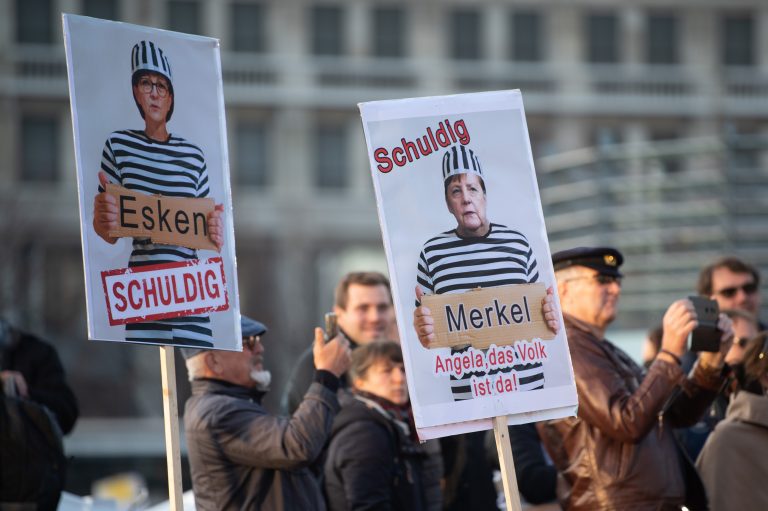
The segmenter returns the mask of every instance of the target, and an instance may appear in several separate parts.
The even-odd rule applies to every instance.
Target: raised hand
[[[429,348],[431,343],[435,341],[436,337],[434,331],[434,319],[429,308],[425,306],[421,305],[414,310],[413,323],[414,328],[423,347]],[[417,285],[415,289],[417,301],[421,303],[424,293],[420,286]]]
[[[118,228],[118,220],[119,210],[116,198],[105,191],[97,194],[94,199],[93,227],[96,234],[109,244],[114,244],[118,239],[109,235],[109,232]],[[108,178],[105,172],[99,171],[98,176],[101,187],[106,190],[106,186],[109,182]]]
[[[224,223],[222,216],[224,209],[223,204],[217,204],[212,212],[208,216],[208,233],[209,239],[216,245],[216,249],[219,253],[223,247],[225,238],[224,233]]]
[[[316,327],[313,349],[313,353],[315,366],[318,370],[326,370],[339,377],[347,371],[351,362],[351,351],[347,339],[341,334],[326,342],[323,330]]]
[[[542,300],[542,309],[545,320],[549,329],[556,334],[560,330],[559,313],[554,297],[554,288],[551,286],[546,289],[546,295]]]

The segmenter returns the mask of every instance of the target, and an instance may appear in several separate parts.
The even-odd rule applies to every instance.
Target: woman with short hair
[[[362,509],[418,511],[426,508],[422,478],[422,462],[426,455],[423,449],[415,440],[407,411],[408,396],[401,349],[395,341],[372,342],[353,351],[349,375],[353,390],[342,397],[342,408],[334,422],[324,470],[325,477],[324,486],[329,509],[335,511]]]

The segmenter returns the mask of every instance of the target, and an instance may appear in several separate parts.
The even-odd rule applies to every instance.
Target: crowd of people
[[[763,454],[768,444],[768,333],[760,319],[760,275],[752,265],[733,257],[721,258],[702,270],[697,293],[718,302],[719,351],[694,353],[688,350],[689,337],[699,324],[695,305],[686,297],[669,304],[660,327],[651,332],[642,366],[606,338],[606,328],[617,318],[624,256],[611,247],[581,248],[555,253],[552,259],[579,398],[578,415],[568,418],[509,427],[521,497],[542,509],[593,510],[756,510],[768,507],[768,490],[759,483],[768,470]],[[493,447],[467,434],[420,444],[412,416],[388,278],[374,271],[347,274],[337,285],[335,303],[340,333],[332,338],[316,328],[312,347],[298,359],[282,399],[282,413],[271,413],[260,404],[270,385],[271,374],[264,364],[266,325],[242,315],[243,352],[233,352],[194,348],[183,349],[193,393],[184,408],[184,423],[196,506],[200,509],[263,509],[340,510],[367,509],[420,510],[497,509]],[[71,431],[79,409],[54,349],[43,341],[0,321],[0,354],[4,417],[17,412],[12,407],[28,401],[44,411],[44,425],[59,435]],[[27,498],[0,467],[4,502]],[[43,510],[55,495],[39,493],[37,500]],[[416,314],[413,326],[424,328]]]
[[[724,313],[719,316],[720,350],[690,354],[687,340],[698,325],[696,308],[687,297],[673,302],[665,312],[656,351],[644,368],[604,337],[607,327],[617,317],[624,257],[617,249],[597,247],[567,250],[552,255],[579,398],[578,416],[510,428],[520,494],[532,504],[550,503],[550,509],[595,510],[765,509],[768,497],[758,481],[768,467],[761,455],[768,424],[768,333],[759,333],[759,273],[750,265],[730,256],[704,268],[699,293],[716,301]],[[496,492],[491,475],[495,457],[487,446],[465,447],[473,439],[461,436],[420,444],[415,433],[399,344],[389,339],[395,322],[387,277],[377,273],[352,273],[340,281],[335,298],[341,334],[328,340],[318,328],[313,348],[299,359],[283,398],[285,415],[272,415],[259,405],[266,388],[262,363],[264,326],[243,316],[244,351],[239,354],[190,349],[187,362],[194,391],[184,411],[196,504],[202,509],[449,509],[497,509]],[[683,446],[686,434],[706,417],[709,425],[697,459]]]
[[[551,286],[540,304],[549,329],[566,331],[578,396],[577,416],[510,427],[518,487],[527,502],[572,510],[768,510],[768,491],[758,483],[768,470],[763,454],[768,433],[768,333],[760,318],[760,275],[752,265],[734,257],[721,258],[701,270],[696,293],[717,303],[715,351],[690,351],[689,337],[705,325],[695,299],[681,298],[668,305],[661,324],[650,333],[642,366],[606,338],[606,330],[618,315],[624,254],[612,247],[580,247],[552,254],[560,312]],[[497,491],[493,475],[499,463],[485,431],[420,442],[414,424],[395,319],[389,279],[377,272],[352,272],[337,284],[334,306],[339,332],[335,335],[315,328],[313,345],[298,357],[276,415],[261,405],[272,378],[264,363],[266,325],[241,315],[242,352],[209,350],[210,342],[192,342],[183,351],[193,393],[184,406],[184,424],[196,506],[203,510],[234,509],[295,510],[497,510]],[[428,347],[435,336],[432,312],[419,302],[425,293],[444,294],[482,286],[539,282],[539,266],[523,234],[487,220],[484,176],[478,158],[469,149],[463,156],[449,151],[444,159],[445,200],[458,227],[427,241],[419,261],[413,327],[421,345]],[[73,393],[67,388],[59,359],[51,346],[0,321],[0,375],[4,392],[0,420],[0,448],[5,456],[17,456],[12,448],[29,445],[60,456],[34,466],[47,482],[29,491],[19,483],[19,471],[10,471],[0,462],[0,505],[36,502],[39,509],[54,509],[63,480],[61,446],[61,433],[71,430],[79,410]],[[545,385],[541,363],[507,369],[528,374],[531,391]],[[172,97],[169,72],[155,82],[134,85]],[[451,379],[453,400],[469,399],[466,378]],[[431,251],[452,249],[461,262],[442,267]],[[33,440],[19,440],[24,432],[45,431]],[[483,258],[470,256],[485,245]],[[489,262],[488,249],[499,253]]]

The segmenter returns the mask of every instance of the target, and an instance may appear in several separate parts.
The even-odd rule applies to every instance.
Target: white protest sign
[[[556,334],[547,328],[540,309],[548,288],[557,302],[556,287],[520,91],[496,92],[375,102],[360,105],[384,243],[387,256],[412,406],[420,438],[424,439],[491,428],[493,417],[508,416],[508,423],[522,423],[574,415],[578,401],[564,327]],[[418,287],[437,324],[437,342],[423,347],[412,325]]]
[[[88,317],[89,339],[235,350],[241,350],[238,295],[219,40],[66,14],[63,19],[75,147]]]

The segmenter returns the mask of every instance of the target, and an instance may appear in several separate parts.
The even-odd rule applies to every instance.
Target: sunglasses
[[[243,337],[243,347],[247,347],[250,350],[254,350],[255,347],[257,343],[261,344],[261,336],[259,335],[251,335],[253,336]]]
[[[726,298],[732,298],[736,296],[739,290],[741,290],[747,295],[752,295],[756,293],[758,289],[758,285],[754,282],[750,282],[741,286],[737,286],[725,288],[714,293],[722,296]]]
[[[598,274],[596,275],[580,277],[576,277],[569,279],[565,280],[565,282],[577,280],[592,279],[596,281],[601,285],[609,285],[615,283],[621,286],[622,282],[622,277],[618,276],[610,275]]]

